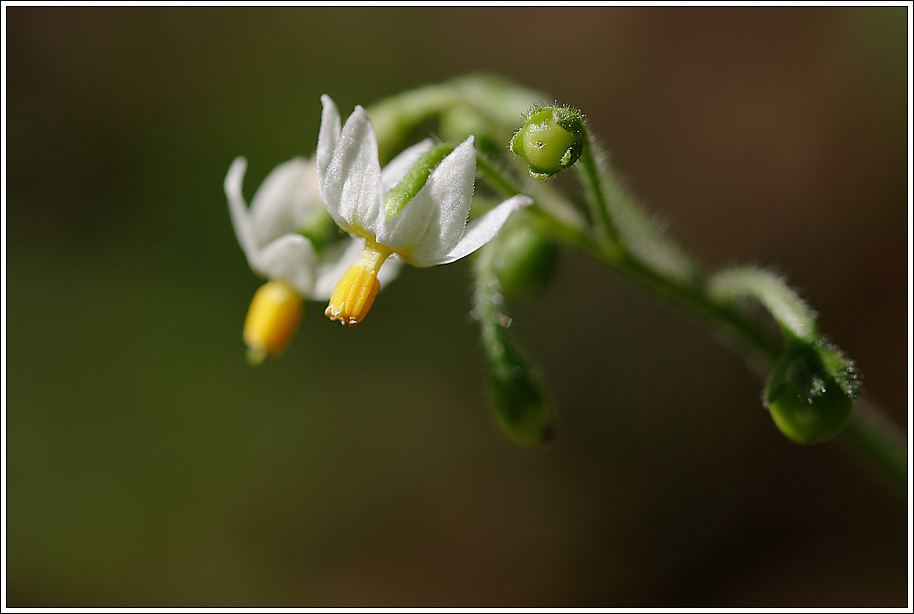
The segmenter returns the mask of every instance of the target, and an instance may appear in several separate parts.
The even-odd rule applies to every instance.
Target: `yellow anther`
[[[282,351],[293,334],[301,318],[303,309],[301,296],[293,288],[283,281],[272,280],[260,287],[255,294],[245,320],[243,336],[245,343],[249,346],[248,360],[254,364],[258,364],[263,361],[267,354],[276,354]]]
[[[367,314],[371,307],[380,288],[380,284],[377,278],[378,271],[391,252],[368,240],[359,263],[350,267],[343,276],[335,288],[325,313],[331,320],[338,320],[347,327],[352,327],[359,323]]]

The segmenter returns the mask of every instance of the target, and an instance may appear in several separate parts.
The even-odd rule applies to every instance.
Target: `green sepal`
[[[860,377],[852,360],[848,359],[837,347],[829,344],[821,343],[816,347],[823,366],[828,374],[834,379],[845,395],[852,399],[856,399],[861,394]]]
[[[581,135],[584,129],[583,114],[580,110],[570,106],[564,105],[557,107],[552,107],[554,120],[565,130],[576,135]]]

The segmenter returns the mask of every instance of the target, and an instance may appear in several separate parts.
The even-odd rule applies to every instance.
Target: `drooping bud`
[[[497,239],[497,248],[494,258],[494,268],[505,295],[509,297],[536,296],[544,290],[552,278],[557,266],[559,250],[556,244],[552,242],[546,234],[528,224],[522,223],[509,223],[501,232]]]
[[[858,384],[854,376],[852,364],[832,348],[802,345],[789,349],[778,363],[769,377],[764,394],[764,400],[774,422],[784,435],[796,443],[811,444],[825,441],[839,434],[850,419],[854,400],[858,393]]]
[[[545,179],[570,167],[578,160],[583,152],[585,143],[583,117],[579,110],[565,106],[532,107],[522,118],[525,124],[514,134],[510,144],[510,151],[528,161],[530,175],[538,179]]]
[[[247,359],[252,365],[261,364],[268,354],[278,354],[284,349],[297,327],[303,311],[302,298],[289,284],[278,280],[271,280],[259,288],[255,294],[246,317],[243,332],[243,338],[248,347]]]
[[[541,446],[554,438],[556,414],[554,403],[544,383],[515,344],[507,332],[512,320],[504,311],[504,300],[494,266],[494,256],[497,246],[489,243],[481,252],[476,262],[476,287],[473,316],[479,321],[483,345],[488,359],[487,382],[489,407],[494,420],[505,437],[514,444],[522,447],[533,448]]]
[[[541,446],[553,439],[555,432],[555,408],[544,386],[528,365],[526,361],[509,341],[503,338],[502,349],[498,356],[491,356],[488,371],[488,382],[489,404],[493,418],[506,438],[516,445],[528,448]]]

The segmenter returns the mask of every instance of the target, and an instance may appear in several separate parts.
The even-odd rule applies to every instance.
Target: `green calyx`
[[[810,444],[823,442],[839,434],[849,421],[853,407],[854,399],[859,395],[859,384],[854,374],[853,365],[836,350],[826,346],[799,345],[788,349],[769,377],[764,394],[764,401],[776,425],[786,437],[797,443]]]
[[[576,109],[565,106],[532,107],[522,118],[525,124],[514,134],[509,147],[513,153],[526,159],[529,164],[529,172],[534,178],[545,179],[570,167],[579,159],[584,149],[584,132],[583,115]]]
[[[406,205],[410,200],[416,196],[426,183],[431,173],[440,162],[456,148],[452,145],[439,144],[421,156],[400,182],[385,195],[385,212],[387,222],[391,221]]]

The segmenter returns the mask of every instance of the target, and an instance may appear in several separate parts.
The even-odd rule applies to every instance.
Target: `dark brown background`
[[[907,242],[906,8],[801,8],[459,8],[117,9],[7,7],[7,585],[9,606],[902,606],[907,601],[906,507],[832,445],[799,448],[780,437],[759,402],[761,382],[697,321],[568,250],[556,281],[543,300],[513,306],[516,336],[540,365],[561,409],[560,437],[542,453],[520,453],[502,442],[483,409],[482,355],[468,311],[468,264],[403,272],[355,332],[329,323],[312,304],[287,355],[256,370],[244,363],[240,324],[258,280],[248,270],[229,223],[221,180],[236,154],[249,158],[248,195],[274,165],[315,148],[321,93],[330,93],[344,111],[411,87],[475,70],[495,71],[583,109],[633,189],[688,250],[712,267],[734,262],[767,265],[783,272],[821,314],[821,325],[859,364],[869,396],[906,426]]]

